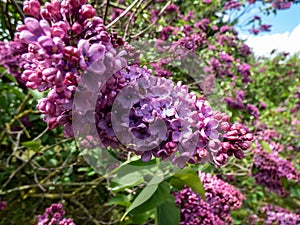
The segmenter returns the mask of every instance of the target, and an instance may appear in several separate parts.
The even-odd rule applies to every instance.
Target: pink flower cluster
[[[296,225],[300,224],[300,215],[291,211],[278,206],[272,205],[268,205],[260,209],[261,213],[265,214],[265,219],[264,224],[269,225],[275,224],[290,225]]]
[[[233,125],[229,123],[229,118],[226,114],[212,110],[207,104],[204,98],[199,98],[193,93],[189,92],[188,87],[179,82],[175,84],[170,80],[160,77],[154,77],[150,70],[135,65],[131,65],[114,74],[107,82],[104,88],[98,98],[96,106],[96,122],[99,135],[101,142],[106,147],[120,148],[126,146],[127,150],[133,151],[140,155],[143,161],[149,161],[153,156],[162,158],[164,160],[169,160],[180,167],[184,167],[187,162],[194,164],[197,163],[212,162],[218,166],[222,165],[227,161],[228,157],[233,155],[240,160],[244,155],[244,151],[250,147],[253,136],[245,126],[237,123]],[[123,116],[127,106],[131,106],[129,116]],[[119,122],[113,127],[113,119]],[[151,136],[151,142],[146,140]],[[113,104],[117,110],[112,109]],[[111,113],[112,111],[121,113]],[[90,92],[88,96],[93,95]],[[131,147],[133,143],[135,148]]]
[[[199,195],[193,192],[191,188],[186,187],[180,191],[173,193],[176,200],[176,204],[180,209],[181,218],[180,225],[196,225],[200,224],[205,225],[229,225],[233,224],[233,220],[230,214],[231,210],[236,210],[242,206],[242,202],[245,198],[243,194],[232,186],[213,175],[200,172],[199,175],[204,187],[206,200],[202,199]]]
[[[246,111],[247,112],[254,117],[255,121],[256,120],[259,118],[260,112],[259,114],[259,109],[254,105],[249,103],[245,103],[246,98],[245,94],[243,90],[235,90],[235,97],[228,97],[224,98],[224,100],[230,108],[240,110]]]
[[[162,28],[157,37],[157,48],[160,49],[164,41],[171,41],[172,47],[181,46],[190,51],[195,52],[201,56],[202,51],[204,51],[208,65],[204,69],[207,74],[222,78],[226,77],[233,78],[237,75],[242,76],[242,80],[244,83],[248,83],[252,81],[250,78],[251,72],[251,66],[244,62],[246,57],[251,54],[251,49],[237,37],[237,32],[230,26],[225,25],[219,27],[212,23],[207,17],[200,20],[193,15],[193,13],[189,13],[189,17],[197,21],[193,26],[185,25],[180,30],[179,25],[173,23]],[[172,72],[167,69],[169,59],[164,59],[152,64],[153,67],[156,74],[160,76],[168,77],[172,76]],[[177,18],[185,20],[187,17],[179,12]],[[236,49],[240,54],[238,55],[227,49]],[[184,36],[181,38],[176,41],[176,36]]]
[[[53,204],[48,208],[46,209],[43,215],[38,215],[37,218],[38,221],[37,225],[76,225],[71,218],[64,218],[65,214],[65,212],[63,209],[63,208],[62,204]]]
[[[17,81],[20,86],[25,87],[25,82],[21,79],[22,69],[25,63],[25,62],[21,57],[21,55],[27,52],[27,48],[28,48],[27,44],[20,42],[19,38],[15,36],[14,40],[7,43],[0,41],[0,65],[3,65],[7,70],[7,72],[15,77]]]
[[[167,132],[161,145],[157,140],[153,141],[154,148],[149,151],[143,151],[142,145],[136,145],[141,148],[136,151],[144,161],[150,160],[152,156],[169,159],[180,167],[184,166],[186,162],[193,163],[211,161],[219,166],[225,163],[230,155],[240,159],[244,156],[244,150],[248,149],[253,136],[247,128],[240,124],[229,124],[229,117],[225,114],[214,111],[207,104],[204,97],[199,98],[180,82],[176,84],[160,76],[157,80],[148,69],[142,68],[137,64],[126,67],[127,61],[123,56],[128,53],[129,57],[137,57],[138,53],[115,34],[109,36],[101,18],[95,16],[95,9],[83,0],[50,0],[42,8],[38,0],[25,0],[24,5],[24,12],[29,16],[25,18],[24,24],[17,26],[16,40],[10,44],[20,50],[16,64],[22,68],[18,75],[28,88],[48,93],[46,97],[39,100],[37,108],[45,115],[44,119],[50,129],[60,126],[64,127],[65,136],[73,137],[72,116],[73,107],[84,107],[84,113],[90,113],[96,117],[97,131],[102,140],[111,143],[104,146],[119,147],[120,142],[116,136],[111,123],[111,112],[113,104],[121,90],[129,85],[138,85],[137,78],[144,78],[143,88],[152,95],[143,99],[138,99],[139,94],[129,88],[129,93],[121,98],[120,108],[131,105],[132,109],[127,119],[125,129],[121,126],[122,136],[127,137],[126,146],[132,144],[132,137],[127,135],[130,131],[141,143],[151,135],[149,124],[154,121],[164,121],[167,127]],[[205,32],[209,29],[218,30],[218,28],[212,28],[209,19],[206,18],[196,23],[194,28],[186,25],[183,30],[186,36],[175,42],[174,46],[182,46],[193,51],[209,42]],[[88,96],[84,97],[83,105],[73,105],[74,96],[80,82],[89,80],[89,75],[99,78],[105,77],[111,75],[100,94],[96,92],[103,83],[99,79],[88,82],[79,88],[91,90]],[[219,45],[238,46],[235,32],[228,26],[222,26],[217,33],[222,40]],[[231,55],[225,52],[218,52],[219,63],[226,65],[226,69],[231,69],[234,59]],[[94,95],[98,96],[96,108],[89,110],[84,103]],[[166,8],[166,12],[180,14],[179,6],[171,4]],[[245,64],[241,64],[241,73],[246,75],[249,68]],[[125,51],[118,52],[115,48],[124,45]],[[168,63],[168,59],[156,67],[158,71],[160,65]],[[161,136],[161,130],[157,129],[156,135]],[[235,36],[229,36],[227,32],[233,32]],[[243,49],[243,53],[247,54],[247,49]],[[170,32],[165,32],[166,39]],[[193,17],[193,13],[189,13],[189,17]],[[155,90],[152,94],[148,89]],[[9,52],[5,45],[4,49]]]
[[[274,139],[279,137],[277,131],[267,130],[263,131],[259,131],[256,136],[256,149],[255,153],[254,160],[251,170],[256,183],[264,186],[273,192],[280,196],[286,196],[290,194],[285,188],[283,184],[283,179],[299,181],[300,179],[300,172],[293,166],[291,162],[287,160],[280,157],[279,153],[284,150],[284,146],[281,145],[276,141]],[[266,148],[270,148],[271,152],[267,152]]]
[[[5,201],[0,200],[0,211],[4,210],[7,206],[7,202]]]
[[[111,37],[106,31],[101,18],[95,16],[95,9],[83,0],[66,0],[62,1],[54,0],[50,2],[46,2],[44,7],[41,7],[39,1],[35,0],[26,0],[24,3],[24,12],[31,17],[26,17],[24,23],[18,26],[15,41],[8,44],[3,51],[9,56],[11,52],[15,52],[20,49],[18,53],[13,59],[17,59],[14,65],[9,65],[10,61],[6,59],[2,63],[11,70],[15,67],[20,67],[18,74],[20,79],[28,88],[40,91],[49,91],[46,98],[41,99],[36,107],[45,115],[44,119],[47,123],[49,128],[52,129],[58,126],[65,126],[65,136],[72,136],[73,132],[71,126],[71,112],[73,97],[77,85],[83,74],[88,68],[92,71],[100,75],[108,71],[116,71],[126,65],[126,61],[118,56],[111,42]]]

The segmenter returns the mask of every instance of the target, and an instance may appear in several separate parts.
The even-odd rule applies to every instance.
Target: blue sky
[[[243,28],[243,21],[247,21],[255,16],[253,15],[258,15],[262,18],[263,24],[272,24],[271,32],[263,32],[256,36],[254,35],[250,35],[248,31],[244,29],[237,27],[240,35],[243,39],[247,39],[246,43],[251,47],[256,55],[267,55],[273,49],[277,49],[280,51],[286,51],[291,53],[295,53],[300,52],[300,4],[294,4],[290,9],[284,10],[278,10],[277,15],[271,14],[267,16],[259,12],[259,4],[255,4],[255,7],[248,13],[242,16],[240,26]]]
[[[293,5],[290,9],[278,11],[276,15],[272,14],[268,16],[263,16],[261,17],[263,20],[265,24],[272,24],[272,28],[271,33],[283,33],[288,31],[289,32],[293,30],[300,22],[300,4],[296,4],[298,5]]]

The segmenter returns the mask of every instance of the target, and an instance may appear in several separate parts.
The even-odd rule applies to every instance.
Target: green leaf
[[[260,142],[264,150],[265,150],[269,153],[272,153],[272,151],[269,145],[267,145],[269,144],[264,141],[262,139]]]
[[[81,167],[76,170],[79,172],[88,172],[92,169],[89,167]]]
[[[175,199],[173,196],[169,196],[167,200],[157,208],[158,216],[158,225],[178,225],[180,222],[180,210],[175,204]]]
[[[120,191],[126,188],[126,187],[130,187],[135,186],[143,182],[144,180],[143,174],[138,171],[134,171],[134,172],[129,173],[122,176],[118,176],[112,180],[111,185],[112,191]]]
[[[118,192],[119,191],[123,190],[128,187],[132,187],[142,183],[143,182],[149,178],[151,179],[149,185],[152,181],[152,185],[154,182],[159,183],[163,181],[163,175],[156,172],[157,168],[156,164],[151,165],[146,167],[136,166],[126,164],[116,169],[118,169],[116,176],[112,181],[111,184],[112,191]]]
[[[88,171],[87,176],[92,176],[96,174],[96,171],[93,170],[89,172]]]
[[[259,170],[257,167],[253,166],[252,169],[252,174],[255,174],[260,171]]]
[[[286,177],[282,177],[281,180],[284,188],[287,189],[289,184],[289,183]]]
[[[109,205],[119,205],[127,207],[131,206],[130,205],[130,201],[129,201],[127,196],[123,195],[120,195],[116,196],[110,199],[108,203],[106,204]]]
[[[144,162],[141,160],[136,160],[129,163],[126,165],[137,166],[143,166],[143,167],[147,166],[151,166],[156,164],[156,159],[153,159],[148,162]]]
[[[135,199],[123,216],[121,220],[123,220],[129,212],[138,213],[143,213],[156,207],[163,203],[168,196],[170,192],[170,187],[168,183],[164,182],[162,183],[163,179],[163,175],[161,173],[157,173],[152,179],[149,183],[140,193]]]
[[[154,184],[152,185],[146,186],[136,198],[134,201],[130,206],[121,219],[122,221],[126,216],[126,215],[134,209],[146,202],[147,200],[151,198],[151,196],[155,193],[158,188],[159,185],[158,184]]]
[[[7,73],[5,73],[5,77],[7,78],[11,81],[15,83],[17,83],[15,77]],[[1,71],[0,73],[2,73]]]
[[[132,220],[133,224],[149,224],[147,223],[146,223],[152,215],[153,219],[154,218],[155,212],[155,210],[153,210],[140,214],[136,214],[132,215],[130,219]],[[126,224],[128,224],[127,222]],[[131,222],[130,224],[132,224]]]
[[[41,146],[41,140],[36,140],[38,141],[30,141],[22,142],[21,144],[25,147],[32,150],[37,151],[38,151]]]
[[[44,97],[44,94],[43,93],[36,90],[28,89],[28,90],[33,97],[37,100],[38,100]]]
[[[170,195],[170,185],[166,182],[164,182],[159,184],[157,189],[155,192],[147,201],[131,210],[131,213],[134,214],[138,214],[143,213],[150,210],[155,208],[163,204]]]
[[[171,184],[175,187],[179,189],[181,189],[186,185],[191,188],[192,188],[193,191],[197,193],[205,200],[206,200],[204,187],[199,177],[196,172],[192,168],[188,167],[185,168],[174,175],[171,179]]]

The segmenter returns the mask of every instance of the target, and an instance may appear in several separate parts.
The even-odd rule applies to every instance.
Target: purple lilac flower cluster
[[[1,201],[0,199],[0,211],[4,210],[7,206],[7,202],[5,201]]]
[[[157,41],[159,43],[165,41],[172,41],[172,46],[182,46],[186,49],[193,52],[197,51],[201,56],[201,51],[205,51],[207,57],[209,55],[208,62],[209,66],[205,68],[205,72],[220,77],[235,77],[237,73],[242,76],[242,80],[245,84],[253,81],[249,78],[252,72],[250,72],[251,66],[240,59],[230,51],[227,49],[237,49],[240,54],[245,59],[251,52],[250,48],[240,40],[237,35],[238,33],[232,27],[227,25],[219,27],[212,23],[210,19],[204,18],[200,20],[194,16],[193,12],[189,12],[188,16],[184,15],[179,11],[177,15],[178,19],[186,20],[188,18],[198,21],[193,25],[186,25],[181,29],[175,25],[168,25],[164,27],[158,32]],[[153,66],[156,74],[163,77],[171,76],[172,74],[167,68],[165,62],[155,62]],[[177,36],[184,36],[178,40],[173,38]]]
[[[24,61],[23,70],[20,76],[28,88],[35,89],[41,92],[48,91],[47,96],[38,102],[37,108],[45,115],[44,119],[50,129],[60,126],[64,126],[65,136],[73,136],[72,121],[72,110],[74,95],[78,85],[85,72],[104,77],[108,74],[114,74],[106,82],[99,95],[96,107],[96,120],[99,135],[105,146],[119,147],[121,142],[128,148],[140,155],[144,161],[150,160],[152,156],[168,159],[182,168],[187,162],[191,163],[211,161],[219,166],[225,163],[229,155],[233,155],[238,158],[243,157],[243,151],[249,148],[249,143],[253,138],[248,129],[240,124],[230,125],[228,115],[213,111],[207,104],[204,97],[200,98],[194,93],[190,93],[187,87],[179,83],[175,85],[169,80],[152,76],[151,71],[136,65],[125,68],[127,62],[123,57],[124,51],[117,52],[115,48],[124,45],[125,50],[136,59],[138,53],[134,53],[133,49],[115,34],[109,35],[106,31],[101,18],[95,16],[95,10],[91,5],[85,4],[85,0],[53,0],[42,8],[37,0],[25,0],[24,5],[24,12],[31,17],[26,17],[24,23],[17,28],[16,38],[21,46],[26,47],[26,51],[22,48],[20,59]],[[123,107],[130,105],[131,109],[125,122],[120,124],[119,129],[112,129],[111,112],[114,101],[123,110],[119,121],[124,118]],[[205,19],[196,26],[205,30],[210,20]],[[177,5],[171,5],[166,9],[170,12],[179,12]],[[115,132],[120,132],[125,139],[120,142]],[[148,94],[144,96],[132,87],[136,87]],[[150,144],[145,140],[151,136],[155,137]],[[100,84],[94,82],[86,85],[96,86]],[[220,32],[225,32],[230,28],[224,27]],[[165,133],[160,130],[166,125]],[[132,143],[139,148],[131,148]],[[122,91],[121,98],[116,97]],[[229,57],[224,53],[224,60]],[[129,133],[135,136],[123,135]],[[184,44],[183,38],[179,43]],[[186,34],[190,31],[187,27]],[[138,140],[135,144],[134,140]]]
[[[235,91],[236,95],[235,98],[229,97],[224,98],[224,100],[230,108],[234,109],[241,110],[248,112],[251,115],[257,120],[259,118],[260,112],[259,114],[259,109],[254,105],[249,103],[247,104],[244,103],[245,99],[246,99],[245,94],[243,90],[237,90]]]
[[[267,205],[261,209],[261,213],[265,214],[265,219],[264,224],[269,225],[273,224],[284,225],[296,225],[300,224],[300,215],[298,214],[278,206],[271,205]]]
[[[199,195],[193,192],[191,188],[185,187],[181,191],[173,193],[176,200],[176,205],[180,208],[181,218],[180,225],[196,225],[200,224],[205,225],[228,225],[233,224],[233,220],[230,214],[231,210],[236,210],[242,206],[242,202],[245,198],[243,194],[232,186],[213,175],[200,172],[199,175],[204,187],[206,200],[202,199]]]
[[[271,0],[266,2],[271,3],[273,4],[271,5],[273,8],[281,10],[290,8],[291,7],[291,3],[294,1],[288,0]],[[250,4],[253,4],[257,1],[255,0],[248,0],[249,5]]]
[[[296,90],[294,97],[299,100],[297,101],[299,102],[296,102],[295,110],[296,109],[295,111],[300,111],[300,87],[297,87]]]
[[[261,18],[258,16],[254,16],[254,17],[251,22],[258,22],[258,24],[254,25],[253,23],[253,27],[249,30],[250,32],[251,33],[255,35],[259,34],[261,32],[268,32],[272,30],[270,29],[272,25],[266,24],[261,24]],[[272,5],[271,6],[271,7],[277,10],[281,10],[288,9],[291,7],[292,3],[292,1],[286,0],[272,0],[264,2]],[[250,4],[253,4],[257,1],[255,0],[248,0],[249,5]]]
[[[254,160],[251,170],[252,171],[252,175],[255,179],[256,183],[264,186],[273,192],[281,196],[286,196],[290,193],[284,188],[282,179],[300,181],[300,172],[294,167],[290,161],[280,158],[279,153],[286,149],[285,147],[279,143],[280,137],[279,133],[274,130],[267,127],[263,125],[261,125],[255,135],[255,144],[256,144]],[[267,152],[266,149],[267,148],[272,152]],[[267,147],[263,145],[268,145]]]
[[[272,7],[276,8],[274,9],[281,9],[279,10],[288,9],[291,7],[291,1],[283,0],[273,0],[272,3]]]
[[[208,106],[204,98],[197,97],[195,93],[190,93],[187,86],[183,85],[179,81],[175,86],[172,81],[165,78],[157,77],[152,76],[151,71],[146,68],[142,68],[132,65],[114,74],[107,82],[98,99],[96,107],[96,119],[99,136],[102,142],[106,147],[110,146],[114,148],[124,145],[128,149],[135,152],[142,157],[142,161],[149,161],[153,156],[162,158],[164,160],[169,159],[172,163],[182,167],[188,162],[193,163],[210,161],[219,166],[223,164],[227,161],[229,155],[233,155],[239,159],[243,157],[243,151],[250,147],[250,141],[254,138],[247,128],[240,124],[229,125],[229,118],[226,114],[214,111]],[[119,122],[114,125],[114,120]]]
[[[242,5],[240,1],[236,0],[229,0],[228,2],[227,0],[224,6],[224,9],[229,10],[235,9],[240,10],[240,9]]]
[[[277,152],[269,153],[265,151],[261,151],[256,153],[252,167],[252,175],[255,179],[256,183],[264,186],[273,192],[280,196],[286,196],[290,193],[284,188],[283,183],[283,179],[299,181],[300,177],[300,173],[294,167],[290,161],[280,158]]]
[[[36,225],[76,225],[71,218],[64,218],[65,216],[65,212],[63,209],[63,208],[62,204],[53,204],[48,208],[46,209],[43,215],[39,215],[37,216],[38,224]]]
[[[25,63],[22,59],[21,56],[22,54],[27,52],[27,44],[21,43],[19,39],[15,36],[14,40],[7,43],[0,41],[0,65],[2,65],[6,68],[8,73],[14,76],[19,84],[23,87],[25,87],[25,83],[24,82],[21,78],[20,76],[22,72],[22,68]]]
[[[288,147],[289,150],[295,150],[299,152],[300,152],[300,148],[299,141],[300,133],[299,129],[300,125],[300,120],[298,118],[294,118],[291,123],[292,127],[292,133],[294,136],[293,141],[294,139],[294,143],[298,143]]]
[[[255,137],[256,151],[263,151],[263,148],[261,144],[261,141],[263,141],[267,143],[269,147],[272,152],[278,152],[276,153],[282,152],[285,148],[282,144],[278,143],[281,138],[281,136],[276,130],[268,128],[266,125],[259,125],[258,127],[257,125],[257,130],[255,134]]]
[[[24,3],[24,12],[30,17],[26,17],[23,24],[18,26],[15,41],[1,47],[1,54],[3,50],[7,56],[12,52],[20,51],[14,57],[17,61],[14,66],[9,65],[10,61],[6,58],[0,62],[9,68],[12,68],[20,66],[21,70],[17,71],[20,78],[28,88],[35,89],[42,92],[49,90],[47,97],[40,100],[37,107],[45,116],[44,119],[51,130],[59,125],[65,127],[65,136],[72,136],[73,132],[71,128],[71,111],[73,96],[77,85],[87,68],[100,75],[110,70],[116,71],[124,66],[126,62],[118,56],[116,51],[113,47],[110,36],[106,31],[102,19],[95,16],[95,10],[90,4],[85,4],[85,0],[66,0],[62,1],[54,0],[50,2],[46,2],[42,9],[38,0],[26,0]]]
[[[270,29],[272,25],[264,24],[260,24],[258,28],[253,27],[249,30],[250,32],[251,33],[255,35],[256,35],[261,32],[268,32],[272,30]]]

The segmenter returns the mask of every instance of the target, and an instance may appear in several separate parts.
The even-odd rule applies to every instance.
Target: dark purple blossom
[[[255,179],[256,183],[262,185],[266,187],[271,191],[275,193],[280,196],[286,196],[290,193],[283,187],[282,179],[284,178],[288,180],[292,180],[299,181],[300,177],[300,172],[295,169],[291,162],[287,160],[280,158],[275,148],[273,152],[269,153],[261,149],[260,144],[258,146],[252,167],[252,175]]]
[[[264,224],[269,225],[276,224],[295,225],[300,224],[300,216],[299,214],[283,208],[278,206],[272,205],[268,205],[266,206],[261,208],[260,211],[262,213],[265,215],[264,218]]]
[[[65,0],[61,2],[55,0],[45,3],[45,7],[41,7],[39,2],[35,0],[26,0],[24,3],[24,12],[32,17],[26,17],[23,24],[18,26],[15,41],[8,44],[10,45],[0,45],[1,56],[0,57],[0,63],[7,67],[14,76],[22,82],[29,88],[42,91],[50,90],[46,98],[39,101],[38,108],[45,115],[44,119],[51,129],[62,124],[65,128],[65,135],[72,135],[70,114],[71,116],[72,103],[76,87],[81,79],[82,75],[88,70],[95,73],[102,74],[106,71],[116,71],[126,65],[125,59],[121,58],[122,53],[118,54],[114,48],[110,36],[106,31],[101,18],[95,16],[95,9],[84,1]],[[97,87],[98,83],[90,83],[89,88]],[[123,43],[118,39],[114,36],[114,42]]]
[[[241,6],[241,2],[237,0],[228,0],[230,1],[226,1],[224,8],[224,9],[228,10],[235,9],[239,10]]]
[[[98,130],[101,140],[111,140],[119,146],[125,145],[131,150],[135,151],[144,160],[149,160],[153,157],[160,157],[164,160],[169,160],[180,167],[182,167],[188,162],[193,163],[209,161],[213,162],[217,165],[224,164],[228,158],[227,152],[241,158],[240,151],[246,150],[246,142],[251,140],[250,135],[245,139],[243,135],[249,135],[247,130],[243,127],[232,126],[228,123],[229,117],[225,114],[215,112],[205,103],[204,99],[198,98],[193,94],[189,92],[187,86],[181,84],[180,82],[176,85],[170,80],[158,77],[153,77],[150,71],[145,68],[140,68],[137,66],[130,66],[125,69],[118,72],[107,82],[98,99],[96,107],[96,115],[103,115],[100,117],[95,116],[98,123]],[[114,102],[119,112],[114,115],[114,120],[118,121],[114,130],[116,136],[103,133],[103,130],[108,129],[109,120],[103,119],[106,118],[107,113],[112,111],[112,104],[107,104],[107,102]],[[240,134],[240,130],[238,130],[235,138],[229,138],[231,129],[241,129],[246,132]],[[220,138],[225,140],[228,145],[224,145]],[[115,142],[117,135],[121,142]],[[115,94],[111,95],[112,89]],[[130,107],[126,112],[126,107]],[[226,150],[223,146],[227,146]]]
[[[251,74],[251,67],[250,65],[246,63],[241,63],[243,64],[239,64],[238,67],[238,72],[241,74],[243,83],[247,84],[248,83],[252,82],[253,81],[249,78]]]
[[[62,204],[53,204],[48,208],[46,209],[43,215],[38,215],[37,218],[37,225],[76,225],[71,218],[64,218],[65,216],[65,212],[63,209],[63,208]]]
[[[0,199],[0,211],[4,210],[7,206],[7,202],[5,201],[1,201]]]
[[[194,225],[198,224],[209,225],[213,224],[216,225],[228,225],[233,224],[233,220],[230,214],[231,210],[236,210],[242,206],[242,202],[245,198],[239,191],[229,184],[214,176],[200,172],[199,175],[201,181],[202,181],[205,191],[206,200],[202,199],[202,197],[192,191],[192,188],[184,187],[181,191],[173,193],[175,200],[176,205],[180,208],[180,225]]]
[[[266,31],[270,31],[270,29],[272,25],[261,24],[259,29],[261,29],[259,30],[265,32]]]

